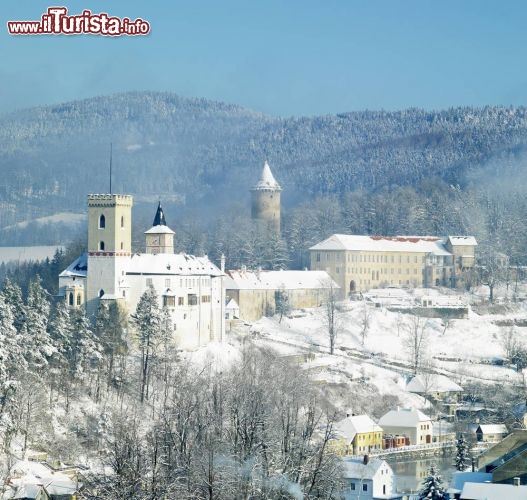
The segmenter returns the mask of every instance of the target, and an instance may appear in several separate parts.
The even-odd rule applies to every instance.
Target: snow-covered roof
[[[71,480],[65,479],[60,480],[58,479],[54,479],[45,486],[47,492],[51,495],[72,495],[76,493],[79,489],[80,485],[76,482]]]
[[[453,246],[455,245],[466,246],[477,246],[477,242],[474,236],[449,236],[448,239]]]
[[[265,161],[262,172],[261,177],[257,184],[253,186],[252,190],[281,190],[281,187],[275,179],[272,173],[269,165],[267,161]]]
[[[481,483],[488,482],[492,481],[492,474],[490,473],[479,472],[465,471],[455,471],[452,475],[450,486],[450,488],[456,492],[460,492],[462,489],[465,483],[469,482],[474,483]]]
[[[521,485],[517,486],[509,484],[486,483],[480,483],[466,482],[463,487],[462,491],[461,498],[474,499],[497,500],[525,500],[527,497],[527,485]]]
[[[339,422],[335,423],[334,428],[336,433],[346,439],[352,441],[356,434],[375,432],[382,432],[382,428],[377,424],[367,415],[356,415],[347,417]]]
[[[428,253],[440,256],[447,256],[451,255],[444,246],[444,242],[441,238],[432,236],[375,236],[334,234],[325,240],[309,248],[313,251],[320,250],[348,250],[361,251],[384,252],[403,252]]]
[[[83,253],[83,254],[73,261],[65,270],[60,273],[59,277],[86,277],[87,273],[87,253]]]
[[[430,421],[431,419],[419,410],[412,408],[405,408],[397,410],[391,410],[380,418],[379,423],[381,427],[385,426],[396,427],[404,427],[415,428],[421,422]]]
[[[444,375],[432,374],[428,374],[426,375],[417,375],[407,384],[406,388],[408,392],[419,393],[425,393],[436,392],[440,393],[445,392],[459,392],[463,391],[463,388]]]
[[[329,289],[331,286],[336,289],[340,288],[330,277],[325,271],[306,271],[292,270],[270,271],[253,271],[231,270],[227,272],[226,287],[228,289],[250,290],[254,289],[275,290],[282,288],[287,290],[296,289]]]
[[[231,298],[228,302],[225,307],[225,309],[230,309],[239,310],[239,306],[235,300]]]
[[[143,233],[145,234],[175,234],[175,232],[165,225],[157,225],[152,227],[148,230]]]
[[[478,428],[483,434],[504,434],[509,433],[505,424],[482,424],[478,426]]]
[[[165,254],[134,254],[126,264],[125,275],[202,275],[219,276],[223,275],[222,271],[211,262],[206,256],[200,257],[181,253],[179,254]]]
[[[379,458],[369,458],[368,463],[365,465],[363,459],[350,459],[352,458],[343,460],[344,469],[343,473],[343,477],[349,479],[368,479],[372,480],[379,470],[383,468],[390,470],[392,469],[387,462]]]

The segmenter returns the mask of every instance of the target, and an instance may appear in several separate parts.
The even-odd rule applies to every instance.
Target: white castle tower
[[[167,225],[163,210],[160,201],[154,218],[152,227],[144,233],[146,236],[146,253],[151,254],[174,254],[174,238],[175,232],[170,229]]]
[[[281,216],[280,193],[282,189],[278,182],[274,178],[267,160],[264,164],[261,177],[257,184],[251,188],[251,214],[253,219],[260,220],[267,224],[268,228],[278,235],[280,234],[280,222]]]
[[[131,255],[131,211],[133,203],[132,196],[128,195],[106,194],[93,194],[88,196],[88,270],[86,292],[86,306],[88,315],[92,316],[96,313],[100,298],[104,296],[109,299],[125,299],[126,292],[120,289],[120,284],[123,280],[124,271]]]

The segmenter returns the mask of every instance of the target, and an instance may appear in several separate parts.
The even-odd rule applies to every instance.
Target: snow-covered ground
[[[278,317],[261,319],[251,325],[238,328],[238,343],[240,337],[247,337],[257,344],[275,349],[280,355],[294,358],[295,354],[310,354],[309,360],[302,360],[302,365],[315,381],[321,384],[338,385],[363,382],[377,388],[380,395],[397,396],[400,405],[426,408],[426,402],[419,396],[409,393],[404,389],[411,372],[411,361],[407,343],[409,332],[415,325],[410,315],[377,307],[366,301],[346,302],[339,305],[342,310],[338,319],[339,328],[334,356],[329,356],[329,341],[322,308],[297,311],[279,322]],[[523,376],[511,367],[494,365],[494,360],[505,357],[504,336],[509,327],[497,326],[496,322],[511,319],[527,319],[527,307],[523,304],[514,304],[503,314],[477,314],[470,309],[467,319],[463,319],[421,318],[420,328],[424,326],[426,333],[426,346],[423,350],[423,358],[428,369],[444,374],[460,385],[477,380],[489,383],[509,382],[519,384],[523,382]],[[229,343],[224,348],[215,348],[214,357],[232,360],[237,347],[236,335],[231,335]],[[520,341],[527,338],[527,328],[515,326],[515,334]],[[362,336],[365,320],[369,324],[362,344]]]

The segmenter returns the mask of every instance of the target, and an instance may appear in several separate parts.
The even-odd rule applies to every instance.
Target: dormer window
[[[105,217],[102,213],[99,218],[99,229],[104,229],[105,227]]]

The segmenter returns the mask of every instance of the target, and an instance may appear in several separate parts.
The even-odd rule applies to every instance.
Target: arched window
[[[104,229],[105,227],[105,216],[102,214],[101,213],[99,220],[99,227],[100,229]]]
[[[121,216],[121,228],[124,228],[124,216]]]
[[[68,304],[71,306],[75,305],[74,304],[74,296],[72,292],[70,292],[69,295],[68,300]]]
[[[100,241],[99,244],[99,249],[100,251],[104,251],[105,249],[105,245],[104,241]]]
[[[99,298],[102,298],[104,294],[105,293],[103,289],[102,288],[99,292]]]
[[[82,295],[78,294],[76,300],[77,307],[78,306],[82,305],[81,304],[81,296]]]

